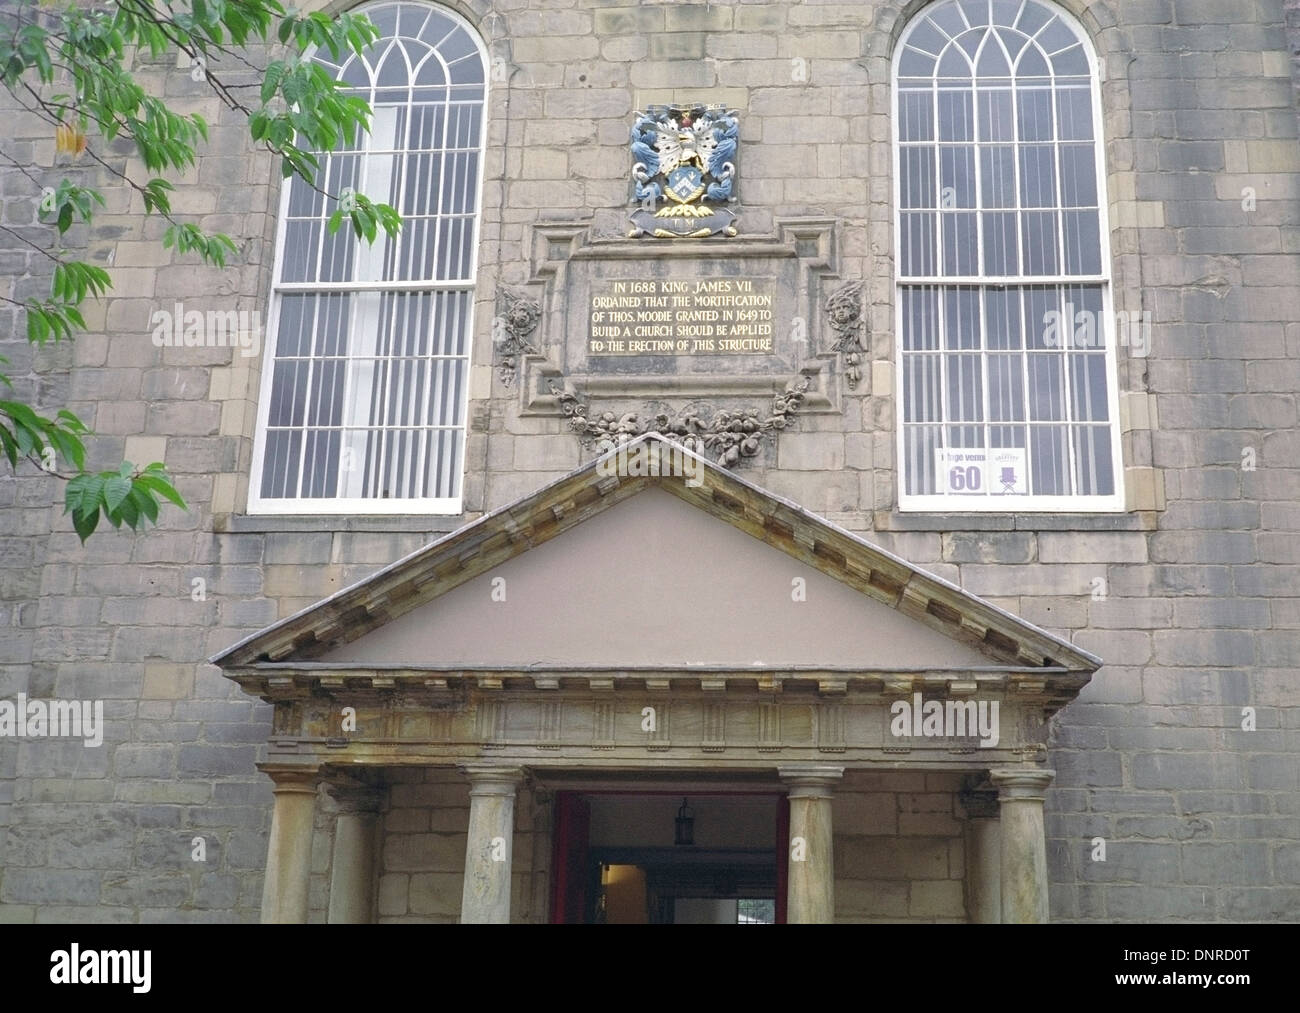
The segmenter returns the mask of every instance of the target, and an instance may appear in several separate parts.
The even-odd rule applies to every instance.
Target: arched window
[[[936,510],[1115,510],[1123,507],[1099,95],[1094,54],[1086,35],[1067,14],[1040,0],[943,0],[920,11],[903,32],[894,57],[897,304],[900,508]]]
[[[381,2],[357,8],[379,28],[380,37],[361,58],[350,56],[336,65],[323,50],[313,57],[372,106],[371,130],[321,158],[320,188],[345,199],[349,190],[393,206],[405,220],[399,235],[367,244],[356,239],[347,223],[331,236],[325,224],[337,205],[295,176],[286,186],[280,213],[269,332],[249,500],[250,513],[460,513],[467,406],[471,321],[485,124],[486,57],[481,42],[459,15],[421,2]]]

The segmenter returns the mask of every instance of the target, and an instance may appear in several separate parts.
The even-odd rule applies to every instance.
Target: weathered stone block
[[[175,767],[175,749],[166,746],[140,745],[122,744],[115,749],[113,757],[114,775],[122,777],[165,777],[173,774]]]
[[[836,916],[858,917],[865,916],[893,919],[904,918],[909,914],[908,903],[908,884],[904,881],[874,880],[845,880],[836,881],[835,893]]]
[[[417,873],[410,876],[409,909],[413,914],[426,915],[459,916],[461,909],[463,877],[460,873]]]
[[[855,835],[891,835],[897,832],[896,796],[889,794],[848,794],[837,792],[833,800],[833,824],[836,834]]]
[[[7,903],[32,904],[93,904],[99,899],[101,874],[97,871],[82,871],[28,868],[8,868],[0,889],[0,899]]]
[[[1038,559],[1045,563],[1114,563],[1145,562],[1147,557],[1146,535],[1127,532],[1042,532],[1038,537]]]
[[[711,4],[671,4],[664,7],[665,29],[670,32],[694,31],[707,32],[716,32],[731,30],[733,12],[731,6],[719,6]]]
[[[950,880],[941,881],[914,881],[910,885],[909,914],[918,917],[933,918],[938,917],[965,918],[962,883]]]
[[[416,834],[389,835],[384,844],[383,859],[385,870],[400,871],[457,871],[464,868],[466,834],[431,834]]]
[[[601,36],[612,35],[638,35],[665,30],[665,11],[661,8],[634,6],[599,10],[594,12],[594,22],[596,33]],[[685,26],[679,23],[674,30],[685,30]]]

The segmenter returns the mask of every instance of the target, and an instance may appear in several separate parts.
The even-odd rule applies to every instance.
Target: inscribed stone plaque
[[[773,399],[802,383],[801,411],[832,410],[831,393],[818,376],[835,353],[821,333],[821,279],[835,270],[834,222],[824,219],[782,219],[772,234],[653,243],[637,239],[590,238],[567,223],[537,226],[533,280],[545,283],[538,326],[527,340],[536,350],[524,349],[521,388],[524,410],[556,411],[555,389],[566,390],[579,401],[590,398],[611,402],[601,412],[650,411],[652,399],[665,396],[705,399],[700,411],[723,407],[767,412],[773,408]],[[680,406],[656,403],[653,410],[670,414]]]
[[[773,350],[775,293],[775,278],[682,278],[612,281],[593,287],[590,298],[587,354],[589,358],[610,356],[771,354]]]
[[[672,256],[646,255],[644,246],[598,247],[569,259],[552,311],[551,333],[563,334],[565,375],[641,377],[641,384],[656,376],[672,386],[672,378],[739,377],[788,379],[808,352],[800,303],[799,259],[790,252],[766,244],[760,252],[742,240],[727,243],[727,251],[743,251],[750,256],[688,255],[675,243]]]

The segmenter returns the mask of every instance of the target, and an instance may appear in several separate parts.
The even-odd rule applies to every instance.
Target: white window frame
[[[483,198],[490,101],[490,68],[486,44],[474,25],[449,6],[422,0],[400,0],[409,4],[429,8],[462,28],[476,47],[483,69],[483,95],[479,125],[477,174],[472,186],[474,213],[472,217],[471,260],[467,279],[451,281],[421,280],[330,282],[281,282],[292,177],[282,180],[268,311],[267,338],[263,352],[257,420],[246,512],[261,515],[384,515],[411,514],[456,515],[463,512],[463,494],[467,468],[468,406],[473,366],[474,296],[477,285],[482,228]],[[282,296],[295,293],[370,292],[404,293],[467,291],[467,305],[464,317],[464,373],[456,416],[462,436],[458,462],[460,496],[414,498],[336,497],[265,498],[261,495]],[[378,244],[382,242],[382,229],[373,246],[359,241],[356,254],[358,261],[377,256]],[[361,14],[399,0],[375,0],[350,9],[349,13]],[[346,217],[340,230],[351,230]],[[313,50],[302,57],[310,60]]]
[[[1052,0],[1037,0],[1038,5],[1052,11],[1073,31],[1081,44],[1089,67],[1097,198],[1101,274],[1096,275],[938,276],[902,276],[902,146],[900,142],[899,67],[909,36],[938,5],[932,3],[915,12],[896,43],[891,63],[890,111],[893,176],[893,193],[895,332],[895,367],[894,371],[896,478],[899,512],[965,513],[1066,512],[1112,513],[1125,511],[1124,473],[1113,302],[1113,287],[1100,64],[1092,39],[1077,19]],[[1024,286],[1094,285],[1102,287],[1102,329],[1103,333],[1114,491],[1107,495],[1008,495],[908,494],[907,466],[904,412],[903,289],[930,285],[939,289],[970,285],[985,291],[1001,284]],[[939,423],[941,433],[950,425],[1003,425],[989,421],[987,374],[988,350],[980,351],[984,381],[984,423]],[[942,269],[943,245],[939,231],[935,268]],[[946,417],[947,392],[940,380],[940,400]],[[1053,96],[1057,95],[1055,68],[1049,63],[1053,84]],[[1066,418],[1062,424],[1068,428],[1078,424],[1078,419]],[[935,186],[941,185],[941,174],[936,161]],[[1070,379],[1066,369],[1062,384],[1068,389]],[[1014,147],[1018,153],[1023,142],[1017,137]],[[937,119],[934,144],[939,145]],[[982,262],[984,250],[982,242],[978,252]],[[1017,188],[1017,211],[1022,198]],[[1061,211],[1059,200],[1052,210]],[[978,131],[978,107],[974,113]],[[1028,434],[1029,418],[1023,424]],[[936,217],[942,207],[936,203]]]

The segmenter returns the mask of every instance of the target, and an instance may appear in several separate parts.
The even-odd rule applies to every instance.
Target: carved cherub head
[[[507,313],[507,321],[509,329],[517,334],[525,334],[532,330],[536,323],[540,314],[539,310],[536,305],[521,299],[513,302]]]
[[[832,325],[836,330],[843,331],[855,329],[861,321],[861,282],[853,282],[842,287],[829,298],[826,305],[828,316]]]
[[[831,308],[830,313],[832,322],[841,327],[848,326],[858,318],[859,312],[855,304],[844,301]]]

